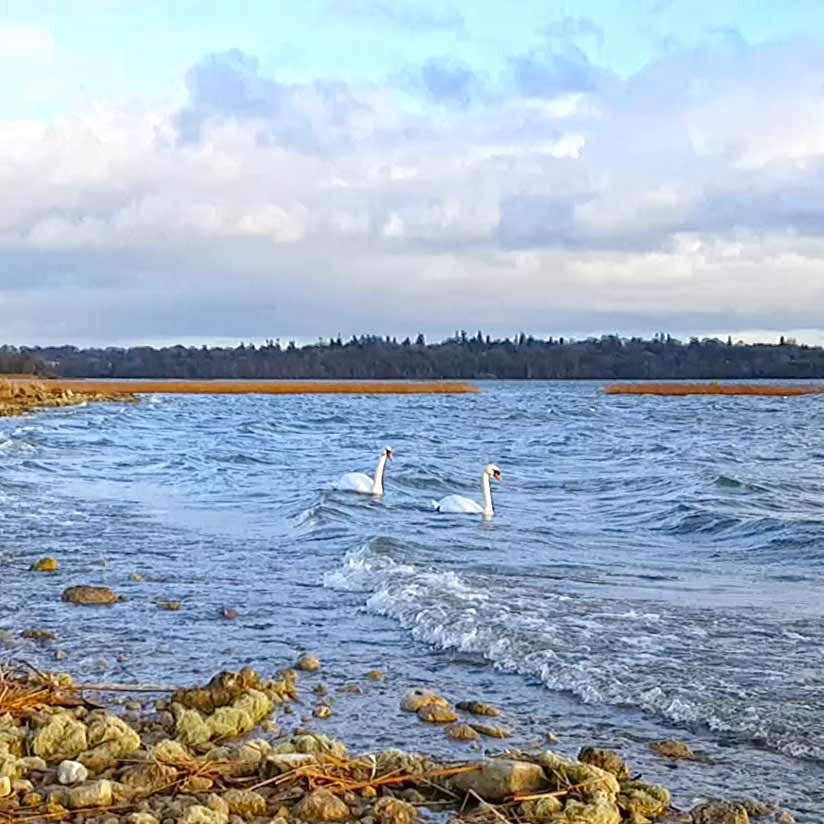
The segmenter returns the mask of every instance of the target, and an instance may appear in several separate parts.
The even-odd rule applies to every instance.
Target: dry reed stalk
[[[611,395],[647,395],[680,397],[697,395],[789,397],[824,394],[824,386],[792,386],[728,384],[709,383],[705,384],[655,383],[644,383],[640,384],[616,384],[605,387],[604,392]]]

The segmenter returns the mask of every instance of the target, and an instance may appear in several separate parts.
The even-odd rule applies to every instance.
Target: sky
[[[74,0],[0,0],[0,343],[92,345],[316,338],[364,333],[443,336],[463,328],[500,336],[525,331],[540,335],[640,334],[713,335],[770,340],[784,334],[824,344],[824,8],[817,0],[535,0],[430,2],[422,0]]]

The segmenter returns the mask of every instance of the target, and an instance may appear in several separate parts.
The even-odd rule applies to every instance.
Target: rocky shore
[[[358,821],[368,824],[410,824],[416,820],[553,824],[646,824],[741,824],[760,819],[790,824],[792,816],[752,800],[706,800],[688,811],[672,809],[668,789],[633,772],[615,751],[585,746],[573,760],[538,745],[529,751],[484,751],[484,743],[506,738],[510,732],[499,723],[499,711],[478,698],[453,704],[433,690],[398,688],[398,712],[415,713],[421,724],[443,725],[444,734],[467,750],[464,758],[448,761],[397,750],[358,754],[322,733],[323,720],[335,712],[335,693],[364,692],[384,677],[377,669],[345,683],[327,683],[319,660],[305,653],[290,668],[265,676],[250,669],[216,674],[205,686],[173,689],[156,686],[79,684],[66,674],[47,674],[21,662],[0,671],[0,821],[33,823],[65,821],[104,824],[273,824]],[[678,742],[658,742],[654,751],[664,760],[696,757]]]
[[[62,385],[36,381],[29,379],[4,379],[0,380],[0,417],[8,417],[17,416],[43,409],[61,407],[76,406],[91,402],[123,402],[136,400],[134,395],[121,392],[107,392],[104,388],[97,387],[84,390],[75,390]]]

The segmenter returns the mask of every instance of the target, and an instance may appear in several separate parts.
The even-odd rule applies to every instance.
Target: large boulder
[[[80,754],[77,760],[93,771],[98,772],[113,764],[141,747],[141,741],[137,732],[121,719],[107,714],[104,718],[93,721],[88,728],[88,739],[89,749]]]
[[[41,727],[33,734],[31,742],[31,750],[33,754],[42,758],[49,763],[58,763],[62,761],[76,759],[79,754],[88,748],[87,729],[83,723],[67,712],[61,712],[52,716],[45,725]]]
[[[82,585],[83,586],[73,586],[64,590],[61,597],[63,601],[79,605],[110,605],[115,603],[119,600],[117,595],[108,587],[102,587]]]
[[[499,759],[480,761],[477,769],[457,775],[451,781],[452,787],[462,793],[466,794],[473,792],[485,801],[494,802],[501,802],[511,796],[536,793],[544,789],[547,784],[543,769],[540,765],[529,762]]]

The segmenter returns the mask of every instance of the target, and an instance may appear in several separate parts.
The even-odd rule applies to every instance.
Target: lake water
[[[6,630],[3,653],[52,666],[55,647],[68,653],[60,666],[94,681],[190,683],[247,663],[269,673],[309,648],[324,661],[324,678],[357,680],[377,666],[388,679],[362,696],[340,695],[334,716],[316,725],[358,747],[398,745],[459,756],[442,732],[398,712],[398,694],[408,686],[433,685],[454,700],[477,698],[502,706],[516,736],[504,745],[528,746],[553,731],[564,754],[590,743],[619,748],[637,771],[672,788],[681,807],[700,797],[754,796],[791,808],[802,821],[824,821],[824,587],[824,398],[657,398],[606,396],[598,383],[487,383],[473,396],[158,396],[134,405],[101,405],[0,421],[0,629]],[[430,501],[455,491],[481,500],[480,471],[491,460],[503,469],[494,520],[434,513]],[[333,489],[344,471],[371,471],[386,444],[395,450],[382,502]],[[109,609],[81,609],[58,601],[64,587],[78,583],[106,584],[130,599]],[[648,753],[648,742],[669,736],[683,739],[713,762],[667,764]],[[60,634],[56,646],[22,640],[10,634],[34,627]],[[33,575],[27,566],[47,553],[61,560],[57,575]],[[181,612],[161,611],[157,603],[180,600]],[[233,622],[219,617],[224,606],[240,612]]]

